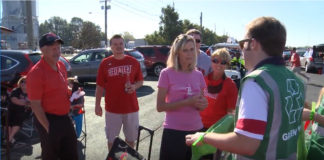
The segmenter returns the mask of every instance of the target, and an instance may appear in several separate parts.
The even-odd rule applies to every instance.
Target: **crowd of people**
[[[305,83],[291,71],[300,73],[296,54],[292,59],[292,71],[286,68],[282,55],[286,42],[286,30],[283,24],[273,17],[261,17],[254,20],[247,25],[244,39],[239,42],[243,55],[243,63],[239,54],[232,59],[227,49],[223,48],[215,50],[210,57],[199,49],[202,39],[200,31],[196,29],[192,29],[176,37],[172,44],[167,62],[167,67],[161,71],[158,83],[156,110],[165,113],[160,151],[160,160],[184,160],[191,159],[191,145],[198,140],[198,145],[208,144],[220,149],[215,155],[221,156],[221,151],[235,153],[237,159],[297,159],[297,148],[298,132],[302,126],[304,120],[314,120],[318,126],[314,132],[318,135],[314,141],[322,141],[324,137],[324,95],[324,87],[321,91],[317,106],[317,113],[305,101]],[[35,124],[40,137],[43,159],[54,160],[58,159],[67,160],[78,159],[77,146],[77,138],[81,135],[82,125],[82,109],[84,105],[84,92],[75,78],[68,78],[64,65],[59,61],[61,44],[65,43],[61,38],[53,33],[47,33],[40,38],[39,46],[43,55],[41,59],[31,70],[26,77],[22,77],[18,83],[18,88],[13,91],[10,97],[9,112],[10,125],[9,130],[9,142],[14,144],[14,136],[19,129],[25,117],[26,106],[31,108],[36,120]],[[110,44],[113,55],[101,61],[98,71],[95,96],[95,114],[100,117],[105,114],[105,130],[108,150],[111,150],[115,137],[119,135],[122,127],[126,142],[133,148],[137,137],[139,124],[139,106],[135,90],[143,86],[143,76],[139,64],[136,59],[124,54],[124,38],[118,34],[110,38]],[[235,115],[235,125],[234,130],[227,133],[205,133],[206,130],[227,114]],[[245,68],[239,88],[232,79],[226,76],[225,71],[233,63]],[[104,111],[101,106],[101,99],[104,94]],[[318,154],[318,148],[314,147],[313,156]],[[203,159],[213,159],[213,156],[207,156]]]

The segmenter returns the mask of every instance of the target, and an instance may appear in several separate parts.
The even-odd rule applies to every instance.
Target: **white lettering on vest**
[[[298,126],[298,128],[293,129],[289,131],[288,132],[283,134],[282,137],[283,140],[286,141],[295,136],[297,136],[299,131],[300,131],[301,127],[302,126]]]

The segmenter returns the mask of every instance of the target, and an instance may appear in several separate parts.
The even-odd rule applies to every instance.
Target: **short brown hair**
[[[256,40],[261,44],[263,51],[265,51],[267,55],[272,56],[282,56],[283,52],[285,48],[286,40],[286,30],[284,26],[276,19],[272,17],[260,17],[250,22],[247,26],[248,31],[247,33],[250,38],[254,38]]]
[[[195,29],[191,29],[187,31],[186,34],[187,35],[197,34],[201,36],[201,32],[199,30]]]
[[[109,43],[111,46],[111,41],[114,39],[123,39],[123,41],[124,41],[123,37],[121,35],[117,34],[114,35],[110,38]]]

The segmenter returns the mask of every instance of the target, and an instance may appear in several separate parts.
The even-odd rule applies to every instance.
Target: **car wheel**
[[[153,69],[154,74],[155,76],[159,76],[161,71],[162,71],[163,68],[164,70],[165,66],[166,65],[160,64],[156,64]]]
[[[306,64],[305,65],[305,72],[308,73],[311,71],[310,68],[310,66]]]

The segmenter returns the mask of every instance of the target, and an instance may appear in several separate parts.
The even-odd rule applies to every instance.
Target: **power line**
[[[143,10],[137,8],[130,5],[123,3],[125,2],[117,1],[113,1],[111,2],[115,2],[115,5],[117,3],[124,6],[125,7],[126,7],[141,14],[147,15],[148,16],[155,17],[155,18],[160,16],[156,15],[155,15]]]
[[[131,12],[141,17],[145,16],[149,19],[152,20],[156,20],[153,18],[158,18],[155,16],[150,14],[146,14],[137,10],[135,10],[120,3],[119,3],[112,1],[113,4],[120,8],[125,10],[129,12]]]

